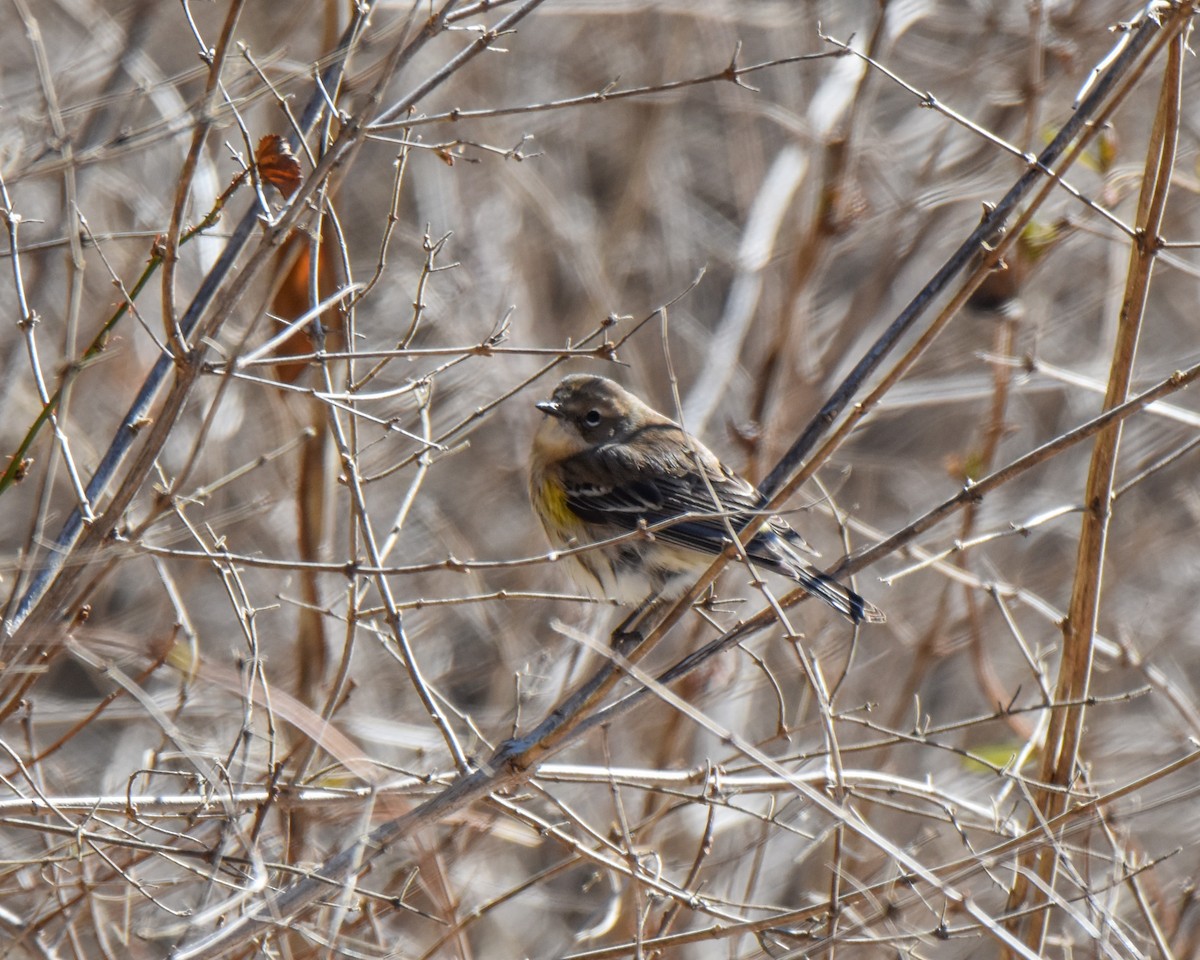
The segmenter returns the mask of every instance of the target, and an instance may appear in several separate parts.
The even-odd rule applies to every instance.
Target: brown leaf
[[[271,299],[270,314],[286,322],[302,316],[312,306],[310,284],[312,246],[310,237],[301,230],[291,234],[281,247],[276,259],[276,269],[279,276],[277,289]],[[287,383],[295,382],[310,365],[306,361],[288,362],[287,356],[312,353],[317,347],[307,326],[296,330],[275,350],[281,361],[274,367],[279,378]],[[341,276],[336,255],[337,239],[329,218],[324,218],[317,267],[318,296],[323,299],[328,297],[338,288]],[[342,308],[340,304],[325,311],[320,319],[326,330],[325,349],[338,350],[344,347],[342,336]]]
[[[301,168],[289,145],[278,134],[268,134],[259,141],[256,149],[255,162],[262,180],[276,187],[284,197],[291,197],[302,182]]]

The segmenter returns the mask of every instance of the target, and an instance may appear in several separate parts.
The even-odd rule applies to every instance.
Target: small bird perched
[[[708,447],[610,379],[591,375],[568,375],[557,385],[550,400],[536,405],[546,415],[533,438],[530,483],[531,501],[551,543],[558,548],[618,540],[572,554],[579,585],[590,593],[631,605],[656,595],[664,599],[679,598],[730,541],[730,525],[736,533],[757,521],[757,530],[744,549],[751,563],[783,574],[854,622],[884,622],[885,616],[868,601],[812,567],[798,552],[811,549],[782,518],[761,514],[767,499],[751,484],[720,463]]]

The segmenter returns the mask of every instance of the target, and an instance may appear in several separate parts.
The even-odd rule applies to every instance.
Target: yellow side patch
[[[568,505],[565,489],[553,479],[547,478],[543,481],[539,494],[540,505],[544,514],[561,528],[572,529],[578,525],[579,520]]]

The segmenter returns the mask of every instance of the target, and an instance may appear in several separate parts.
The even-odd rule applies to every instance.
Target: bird
[[[608,377],[576,373],[561,379],[549,399],[535,404],[544,416],[533,436],[529,478],[531,502],[553,549],[577,548],[567,558],[576,583],[589,595],[643,608],[647,603],[678,599],[731,541],[731,532],[758,524],[744,549],[751,564],[786,576],[854,623],[884,623],[884,614],[870,602],[814,567],[801,553],[815,553],[784,519],[764,512],[767,499],[755,486],[723,464],[699,439]]]

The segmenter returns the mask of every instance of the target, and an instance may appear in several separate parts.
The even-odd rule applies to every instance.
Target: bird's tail
[[[887,619],[882,611],[858,594],[823,573],[809,569],[794,570],[789,568],[788,573],[811,594],[819,598],[853,622],[882,623]]]
[[[816,570],[781,537],[773,535],[765,544],[771,560],[780,571],[791,577],[810,594],[820,599],[853,622],[882,623],[887,619],[878,608],[861,596],[825,574]]]

